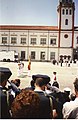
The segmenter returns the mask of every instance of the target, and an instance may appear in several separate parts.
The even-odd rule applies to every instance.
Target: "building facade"
[[[57,8],[58,16],[58,26],[25,26],[7,25],[1,25],[0,28],[0,51],[15,51],[19,54],[19,58],[21,58],[24,60],[28,60],[30,54],[31,57],[31,60],[35,61],[50,61],[54,59],[58,61],[59,61],[61,57],[64,59],[68,58],[73,59],[78,59],[78,26],[74,26],[74,21],[75,7],[75,3],[72,1],[74,0],[59,0],[59,4]]]

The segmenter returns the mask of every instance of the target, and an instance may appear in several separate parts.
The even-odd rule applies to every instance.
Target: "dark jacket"
[[[9,109],[7,101],[7,96],[2,87],[0,87],[0,117],[1,119],[5,119],[8,118],[6,119],[11,118],[10,116]]]
[[[45,96],[44,92],[40,91],[36,91],[34,92],[38,93],[40,100],[40,106],[39,119],[51,119],[50,112],[51,114],[51,110],[49,98]]]

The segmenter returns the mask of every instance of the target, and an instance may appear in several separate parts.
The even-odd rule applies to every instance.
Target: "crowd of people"
[[[60,58],[60,60],[58,61],[54,59],[52,61],[53,65],[60,65],[62,67],[63,66],[70,67],[74,65],[75,63],[78,68],[78,60],[76,58],[75,60],[69,59]]]
[[[62,91],[60,90],[58,80],[57,82],[56,72],[53,72],[54,76],[53,79],[54,79],[51,83],[51,78],[47,75],[38,74],[34,75],[32,75],[32,79],[30,83],[30,87],[27,87],[23,89],[20,89],[20,79],[17,79],[9,81],[9,79],[12,74],[11,70],[9,68],[1,67],[0,68],[0,102],[1,108],[0,118],[3,119],[64,119],[78,119],[78,78],[75,78],[74,83],[74,89],[75,93],[70,94],[70,90],[68,89],[64,89],[64,91]]]

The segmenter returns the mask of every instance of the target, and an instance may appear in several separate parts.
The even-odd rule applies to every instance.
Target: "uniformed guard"
[[[1,108],[0,106],[1,111],[0,109],[1,113],[0,111],[0,117],[1,119],[5,119],[8,118],[6,119],[11,118],[9,111],[8,101],[9,102],[8,100],[7,89],[5,89],[5,87],[7,83],[7,81],[12,74],[9,68],[1,67],[0,68],[0,102]]]

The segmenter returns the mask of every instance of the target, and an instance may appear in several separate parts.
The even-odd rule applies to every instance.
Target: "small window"
[[[68,9],[66,9],[66,15],[68,15]]]
[[[66,34],[65,33],[64,38],[68,38],[68,35]]]
[[[72,13],[71,8],[69,11],[69,15],[73,14]]]
[[[53,39],[53,37],[50,41],[51,46],[52,45],[56,45],[56,39]]]
[[[36,38],[31,38],[31,40],[30,44],[34,44],[32,45],[36,44]]]
[[[63,16],[65,14],[65,10],[63,8],[62,12]]]
[[[65,25],[68,25],[68,19],[65,20]]]
[[[2,43],[5,44],[7,43],[7,37],[2,37]]]
[[[40,40],[40,44],[44,45],[45,43],[46,45],[46,38],[41,38]]]
[[[78,43],[78,35],[76,39],[77,39],[77,45]]]
[[[26,38],[21,38],[21,44],[26,44]]]
[[[11,37],[11,44],[16,44],[17,42],[17,38],[15,37]]]

